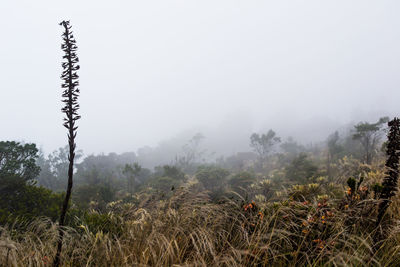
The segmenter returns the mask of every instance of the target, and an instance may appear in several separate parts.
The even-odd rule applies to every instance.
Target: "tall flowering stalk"
[[[385,165],[386,167],[386,174],[384,180],[382,184],[382,191],[380,195],[380,202],[378,210],[378,215],[376,223],[378,227],[381,223],[388,207],[389,207],[391,200],[390,200],[396,193],[398,189],[397,189],[399,174],[400,147],[400,118],[395,118],[388,123],[389,128],[387,148],[386,152],[388,157]],[[375,239],[375,243],[376,242],[382,239],[385,234],[386,233],[382,233],[383,235],[379,234]]]
[[[68,131],[69,154],[68,157],[69,162],[68,177],[68,182],[67,189],[61,212],[59,223],[59,235],[56,255],[54,261],[54,266],[60,266],[60,257],[62,249],[63,235],[64,235],[63,228],[73,185],[73,174],[75,153],[76,145],[75,140],[78,128],[75,123],[81,117],[78,115],[79,105],[77,101],[80,92],[78,88],[79,84],[77,72],[80,68],[78,64],[79,60],[76,53],[77,48],[75,40],[71,30],[70,21],[63,21],[59,24],[64,27],[64,32],[62,36],[63,41],[61,48],[65,54],[63,58],[62,66],[63,70],[61,77],[62,81],[62,89],[64,90],[62,94],[62,101],[64,104],[62,111],[66,115],[64,119],[64,127],[66,127]]]

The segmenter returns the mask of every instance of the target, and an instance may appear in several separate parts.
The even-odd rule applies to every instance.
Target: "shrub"
[[[58,193],[54,193],[50,190],[43,187],[38,187],[33,185],[13,183],[3,187],[7,193],[0,194],[0,224],[10,223],[14,222],[16,218],[31,221],[37,217],[44,216],[51,218],[53,221],[56,220],[61,209],[63,198],[63,194]]]
[[[111,186],[105,185],[82,185],[77,187],[74,191],[73,200],[76,205],[81,209],[95,208],[95,209],[104,211],[107,204],[108,203],[114,200],[115,196],[115,190]],[[90,207],[90,203],[95,203],[95,206]]]
[[[305,183],[317,173],[318,168],[314,165],[312,161],[308,159],[308,155],[304,153],[302,153],[297,157],[296,157],[286,169],[286,175],[288,179],[294,182],[299,183]]]
[[[213,199],[223,192],[224,188],[226,185],[226,178],[228,177],[229,173],[230,172],[225,169],[217,167],[200,167],[197,172],[196,175],[197,180],[203,185],[205,189],[211,192],[211,196]]]
[[[252,173],[245,171],[244,171],[235,175],[229,180],[229,184],[233,190],[240,194],[244,195],[248,192],[246,192],[246,188],[247,188],[256,181],[255,175]]]

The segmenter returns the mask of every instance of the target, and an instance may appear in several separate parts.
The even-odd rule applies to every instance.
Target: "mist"
[[[4,1],[0,13],[0,31],[2,35],[0,70],[1,96],[2,102],[0,106],[2,130],[0,136],[1,140],[17,140],[36,143],[47,153],[65,145],[65,132],[62,126],[60,77],[61,69],[60,30],[58,23],[63,19],[70,19],[79,45],[81,97],[80,101],[82,118],[79,122],[77,144],[86,154],[135,151],[146,146],[155,147],[172,141],[180,149],[197,131],[205,135],[204,146],[210,153],[229,154],[249,150],[249,135],[254,132],[263,132],[273,129],[283,138],[291,136],[303,143],[322,141],[336,129],[362,121],[373,121],[382,116],[398,115],[400,51],[398,1],[334,1],[330,2],[312,1],[253,1],[249,2],[229,1],[69,1],[67,5],[52,1]]]

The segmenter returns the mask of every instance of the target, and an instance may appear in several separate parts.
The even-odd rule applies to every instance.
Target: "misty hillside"
[[[0,45],[1,121],[0,142],[0,266],[287,266],[400,266],[400,199],[398,193],[400,154],[399,86],[400,52],[398,2],[387,0],[372,2],[358,0],[326,2],[214,1],[69,1],[62,4],[47,0],[38,2],[22,1],[3,3],[0,13],[0,30],[3,37]]]

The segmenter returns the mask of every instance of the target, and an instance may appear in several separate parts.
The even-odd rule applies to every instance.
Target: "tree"
[[[120,156],[115,153],[110,153],[107,155],[102,154],[98,155],[92,155],[88,156],[81,161],[77,166],[77,171],[75,177],[75,182],[82,184],[92,184],[105,183],[112,184],[116,187],[119,186],[123,186],[125,189],[125,183],[120,185],[120,182],[118,178],[122,175],[122,167],[132,160],[122,160]]]
[[[67,186],[67,178],[65,174],[68,172],[69,164],[68,156],[70,147],[66,146],[54,151],[46,157],[40,153],[37,163],[40,167],[41,171],[37,179],[38,180],[38,184],[55,191],[59,191]],[[82,157],[83,154],[81,150],[75,151],[75,159],[77,160]]]
[[[62,96],[63,100],[61,101],[66,105],[62,108],[62,112],[67,116],[64,119],[64,126],[68,131],[69,154],[68,157],[69,162],[68,173],[68,182],[67,189],[61,212],[59,224],[59,236],[58,240],[57,251],[54,262],[54,266],[59,266],[64,232],[62,228],[64,226],[65,218],[72,189],[73,183],[74,160],[75,156],[75,150],[76,146],[75,139],[77,132],[77,127],[75,123],[80,117],[78,114],[79,105],[77,101],[80,92],[78,88],[79,84],[77,70],[80,68],[78,64],[79,60],[76,53],[77,48],[75,39],[74,38],[69,21],[63,21],[59,24],[64,27],[63,40],[64,42],[61,47],[65,54],[62,58],[66,60],[62,63],[63,71],[61,77],[63,81],[62,87],[64,90]]]
[[[253,133],[250,138],[250,145],[258,155],[261,161],[262,160],[263,161],[267,159],[269,155],[273,152],[273,149],[275,145],[281,142],[281,140],[271,128],[267,133],[268,134],[262,134],[261,137],[258,133]]]
[[[16,179],[20,179],[25,182],[33,179],[38,176],[40,171],[40,167],[36,165],[36,161],[38,158],[38,150],[35,144],[21,144],[17,142],[11,141],[2,141],[0,144],[0,179],[12,176]]]
[[[47,216],[54,220],[59,211],[62,198],[62,194],[55,194],[51,191],[42,187],[34,186],[33,179],[37,177],[40,171],[40,167],[36,165],[39,155],[35,144],[22,144],[12,141],[6,142],[0,142],[0,224],[13,223],[16,218],[21,218],[31,220],[38,216]]]
[[[180,157],[176,159],[178,165],[183,168],[189,170],[193,165],[201,160],[205,152],[205,151],[200,150],[200,145],[202,141],[203,141],[205,137],[201,133],[197,133],[189,140],[187,144],[186,144],[182,147],[183,153]]]
[[[377,147],[381,138],[382,134],[382,129],[383,125],[389,121],[389,117],[382,117],[375,123],[361,122],[354,126],[355,128],[355,132],[353,135],[353,139],[359,141],[364,151],[364,160],[366,164],[371,164],[374,157],[376,153]]]

